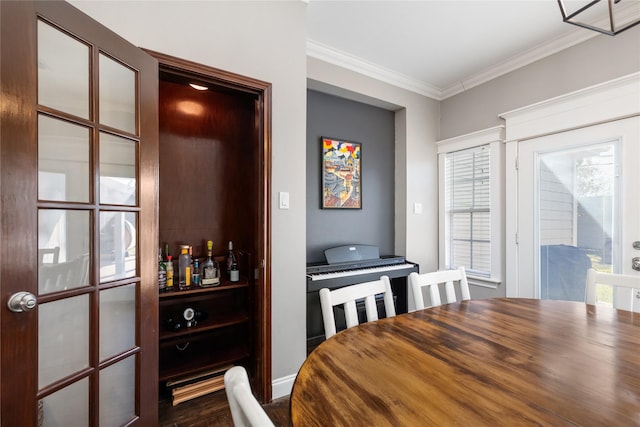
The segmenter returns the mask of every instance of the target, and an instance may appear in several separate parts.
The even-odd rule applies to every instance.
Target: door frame
[[[519,282],[519,268],[520,256],[518,242],[518,170],[519,156],[518,147],[519,143],[535,138],[587,127],[626,118],[640,116],[640,71],[616,79],[504,113],[498,115],[506,121],[505,174],[505,190],[507,194],[505,212],[506,286],[506,297],[533,297]]]
[[[257,214],[254,220],[254,229],[259,230],[255,250],[256,270],[260,272],[255,277],[252,299],[255,303],[252,328],[257,336],[252,351],[254,363],[249,370],[252,375],[253,389],[261,401],[267,403],[272,400],[271,293],[271,227],[269,201],[271,197],[271,83],[258,80],[147,49],[143,49],[159,62],[159,70],[186,76],[191,76],[201,81],[207,81],[239,91],[256,95],[256,121],[258,125],[255,147],[258,153],[257,164],[252,166],[258,169],[256,175],[259,182],[255,184],[258,189]]]

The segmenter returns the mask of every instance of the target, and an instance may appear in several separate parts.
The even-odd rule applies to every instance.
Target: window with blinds
[[[446,235],[447,267],[451,269],[464,266],[468,274],[491,277],[491,225],[490,146],[488,144],[468,149],[446,153],[445,158],[445,231]]]

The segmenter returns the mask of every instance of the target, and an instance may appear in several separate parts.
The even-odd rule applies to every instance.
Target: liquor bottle
[[[239,272],[238,267],[237,260],[234,258],[232,262],[230,271],[229,276],[231,282],[235,282],[239,281]]]
[[[194,285],[193,280],[193,275],[195,271],[194,266],[193,248],[190,244],[188,247],[189,261],[190,272],[191,280],[191,286],[193,286]]]
[[[167,291],[167,281],[166,266],[162,256],[162,252],[159,247],[158,256],[158,284],[159,292],[162,293]]]
[[[226,258],[226,272],[228,277],[230,278],[230,275],[232,264],[237,262],[233,249],[233,245],[232,241],[229,241],[228,246],[228,252]]]
[[[202,267],[201,287],[217,286],[220,284],[219,271],[218,263],[212,258],[213,250],[213,243],[210,239],[207,243],[207,259],[203,262]]]
[[[167,255],[167,260],[165,264],[166,270],[166,291],[168,292],[173,291],[174,287],[174,273],[172,257],[171,255]]]
[[[178,259],[178,264],[179,268],[178,273],[178,284],[179,290],[187,290],[191,288],[191,266],[190,257],[188,252],[189,246],[187,245],[181,245],[181,252]]]
[[[195,287],[200,287],[201,283],[201,276],[200,271],[199,260],[198,259],[194,259],[193,263],[192,278],[192,286]]]

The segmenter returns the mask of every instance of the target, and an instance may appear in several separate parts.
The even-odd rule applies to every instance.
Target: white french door
[[[586,270],[592,267],[598,270],[640,275],[640,271],[632,270],[632,259],[640,256],[640,249],[636,249],[640,243],[640,116],[624,119],[517,142],[518,169],[517,200],[517,276],[519,297],[584,301]],[[600,295],[605,302],[610,296]]]

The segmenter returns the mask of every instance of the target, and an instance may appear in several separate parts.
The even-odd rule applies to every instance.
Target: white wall
[[[306,356],[306,289],[305,285],[306,249],[305,235],[306,219],[305,147],[306,127],[306,4],[300,1],[281,2],[187,1],[81,1],[73,0],[69,2],[135,45],[210,66],[272,83],[272,259],[272,378],[282,386],[274,388],[274,398],[287,393],[293,378]],[[290,192],[290,210],[278,210],[276,198],[279,191]]]

